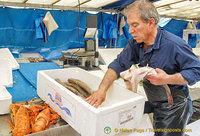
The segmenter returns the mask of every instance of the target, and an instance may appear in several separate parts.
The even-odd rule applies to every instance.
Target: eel
[[[69,83],[67,84],[73,87],[77,90],[78,90],[79,94],[80,93],[86,98],[90,96],[90,94],[82,88],[76,84],[72,83]]]
[[[79,92],[78,90],[67,83],[63,82],[59,79],[55,79],[55,80],[69,90],[73,93],[83,98],[85,97],[80,93]]]
[[[155,70],[156,69],[154,69],[150,67],[146,66],[147,67],[143,67],[135,69],[131,68],[127,70],[120,73],[120,75],[125,81],[127,88],[128,89],[134,91],[132,92],[137,92],[137,88],[138,84],[146,75],[157,74]],[[166,84],[162,85],[161,86],[165,88],[168,99],[168,103],[171,108],[173,105],[173,99],[169,86]]]
[[[82,88],[90,95],[92,94],[92,91],[90,87],[86,84],[78,79],[70,78],[68,80],[69,83],[75,84]]]

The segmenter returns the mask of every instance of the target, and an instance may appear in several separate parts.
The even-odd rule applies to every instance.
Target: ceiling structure
[[[156,7],[160,15],[160,16],[165,17],[177,18],[182,19],[191,19],[200,18],[200,1],[198,0],[162,0],[154,2],[154,4]]]
[[[136,0],[0,0],[0,5],[5,6],[11,6],[27,8],[48,8],[52,9],[69,10],[78,10],[79,4],[81,10],[105,11],[110,11],[112,12],[117,10],[120,11],[124,8],[131,3],[135,1]],[[200,18],[200,1],[198,0],[151,0],[149,1],[153,2],[157,9],[161,17],[166,17],[184,19],[189,19]]]
[[[100,8],[106,5],[108,5],[116,2],[121,0],[0,0],[0,5],[5,6],[13,6],[17,7],[32,8],[43,8],[52,9],[69,10],[78,10],[79,4],[81,9],[81,10],[85,10],[100,11],[104,11]],[[113,10],[107,9],[109,10],[104,10],[107,11],[115,11]]]

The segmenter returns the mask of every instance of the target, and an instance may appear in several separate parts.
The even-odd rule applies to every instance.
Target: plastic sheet
[[[36,89],[37,85],[37,71],[42,70],[56,69],[60,69],[60,68],[56,63],[50,62],[41,62],[37,63],[20,63],[20,71],[19,69],[20,73],[31,83],[29,84],[33,85]]]
[[[8,92],[12,95],[12,101],[13,103],[21,101],[32,100],[30,99],[37,97],[35,98],[39,98],[38,94],[37,96],[36,88],[31,85],[25,77],[24,79],[24,76],[18,71],[20,70],[13,70],[13,82],[14,80],[13,87],[11,88],[7,88]]]

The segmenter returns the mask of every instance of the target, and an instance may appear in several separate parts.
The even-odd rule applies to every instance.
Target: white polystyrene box
[[[0,86],[0,103],[1,107],[0,110],[0,114],[5,114],[10,113],[10,109],[9,108],[10,104],[12,104],[12,97],[5,87],[4,86]]]
[[[13,86],[13,82],[12,69],[10,59],[2,59],[1,57],[0,62],[0,85],[8,87],[12,87]]]
[[[17,62],[8,48],[1,48],[0,51],[0,59],[9,59],[10,60],[10,64],[13,71],[14,70],[19,69],[19,65],[18,62]]]
[[[98,87],[102,79],[100,77],[92,75],[92,74],[82,69],[78,68],[69,68],[65,69],[49,70],[38,71],[37,84],[37,92],[40,97],[49,104],[56,111],[60,114],[63,119],[67,122],[78,132],[83,136],[101,136],[105,135],[105,129],[107,126],[107,133],[109,128],[111,131],[108,135],[114,135],[118,133],[113,130],[116,128],[123,128],[127,129],[136,127],[140,123],[143,113],[145,98],[142,96],[132,92],[122,87],[115,83],[110,87],[107,93],[105,102],[97,109],[90,105],[84,100],[78,96],[74,94],[60,84],[55,81],[56,77],[57,78],[64,82],[67,82],[68,78],[76,78],[84,82],[93,90],[97,90]]]

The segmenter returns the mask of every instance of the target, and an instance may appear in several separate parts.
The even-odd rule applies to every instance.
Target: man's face
[[[138,43],[143,42],[147,42],[148,40],[149,34],[151,33],[150,28],[150,23],[145,23],[141,18],[137,10],[133,9],[131,9],[128,14],[127,18],[127,22],[129,26],[129,32],[132,36]]]

